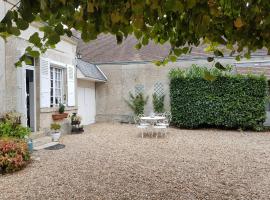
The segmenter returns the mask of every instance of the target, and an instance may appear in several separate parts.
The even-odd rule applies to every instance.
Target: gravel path
[[[10,175],[0,176],[0,200],[32,199],[36,200],[49,199],[101,199],[108,200],[113,199],[117,200],[126,199],[160,199],[164,200],[199,199],[270,199],[270,133],[244,133],[229,131],[203,130],[188,130],[170,129],[167,138],[140,138],[138,132],[133,125],[108,124],[103,123],[87,127],[85,134],[75,135],[68,135],[62,138],[62,143],[66,145],[64,149],[52,151],[48,150],[42,150],[34,153],[35,160],[24,170]]]

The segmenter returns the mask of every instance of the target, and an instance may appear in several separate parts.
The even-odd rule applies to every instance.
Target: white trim
[[[95,65],[100,72],[101,72],[104,77],[105,77],[106,81],[103,82],[105,82],[109,79],[107,77],[99,67],[98,65]]]
[[[63,103],[61,104],[66,103],[63,101],[64,97],[64,93],[63,95],[64,89],[64,73],[63,68],[59,67],[51,66],[50,64],[50,106],[52,107],[56,107],[60,105],[58,104]],[[59,102],[57,105],[56,102],[56,89],[60,89],[60,103]],[[56,88],[56,81],[60,81],[60,88]],[[56,75],[57,71],[58,70],[60,78],[59,80],[56,79]],[[53,90],[53,95],[52,97],[51,94],[51,90]],[[51,87],[51,83],[53,80],[53,87]],[[52,105],[51,99],[53,97],[53,103]],[[51,73],[53,73],[53,77],[51,77]],[[58,97],[59,99],[59,96]]]
[[[102,80],[89,77],[87,77],[83,74],[79,68],[77,68],[77,79],[89,81],[98,82],[107,82],[103,80]],[[81,74],[78,74],[79,73]]]
[[[50,64],[55,65],[56,65],[63,68],[67,68],[66,65],[66,64],[56,61],[49,59]]]
[[[81,77],[78,77],[77,79],[89,81],[96,82],[101,82],[105,83],[106,81],[92,78],[84,77],[86,78]]]

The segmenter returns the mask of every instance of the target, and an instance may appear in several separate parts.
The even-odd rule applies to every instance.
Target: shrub
[[[139,94],[135,96],[131,93],[129,93],[130,98],[129,102],[128,100],[125,100],[128,105],[133,111],[135,115],[143,114],[144,112],[144,107],[146,104],[148,100],[148,96],[147,95],[146,99],[142,93],[139,93]]]
[[[3,140],[2,138],[0,141],[0,172],[1,174],[13,172],[17,171],[21,169],[27,165],[29,160],[30,160],[30,152],[29,154],[27,143],[21,140],[7,139]]]
[[[2,115],[2,122],[8,122],[14,125],[18,125],[21,124],[21,114],[17,112],[13,111],[9,111],[11,112],[7,112]]]
[[[57,131],[61,129],[61,125],[57,123],[52,123],[50,127],[50,129],[56,132]]]
[[[234,75],[210,69],[200,68],[194,66],[190,69],[184,70],[177,69],[170,72],[170,76],[171,80],[170,85],[170,93],[172,120],[173,124],[179,127],[193,128],[202,127],[240,128],[245,129],[253,129],[257,130],[261,128],[266,118],[266,113],[265,108],[267,96],[268,85],[265,76],[245,75]],[[215,80],[211,81],[205,80],[203,71],[211,75],[215,75]]]
[[[155,92],[152,97],[152,101],[155,114],[156,113],[160,113],[164,112],[164,103],[165,95],[158,96]]]
[[[65,105],[61,103],[59,105],[59,110],[58,110],[60,114],[64,113],[65,111]]]
[[[30,132],[29,128],[21,126],[22,125],[13,124],[10,122],[1,122],[0,125],[0,137],[11,137],[23,139],[24,138],[30,134]]]

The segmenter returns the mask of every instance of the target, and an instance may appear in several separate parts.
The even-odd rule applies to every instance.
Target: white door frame
[[[26,65],[24,66],[23,67],[24,71],[25,69],[25,73],[24,73],[26,77],[26,70],[32,70],[33,72],[33,76],[34,92],[34,117],[33,115],[34,119],[34,127],[33,131],[34,133],[37,129],[36,116],[36,81],[35,68],[34,66]],[[24,87],[25,89],[26,91],[26,87]],[[25,94],[26,96],[26,92],[25,90]],[[25,95],[25,99],[27,98]],[[27,105],[26,108],[27,110]],[[26,84],[25,82],[24,84]]]

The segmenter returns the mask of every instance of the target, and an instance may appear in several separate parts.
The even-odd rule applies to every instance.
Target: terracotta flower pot
[[[68,117],[68,113],[58,113],[56,114],[52,114],[53,121],[54,120],[61,120]]]

